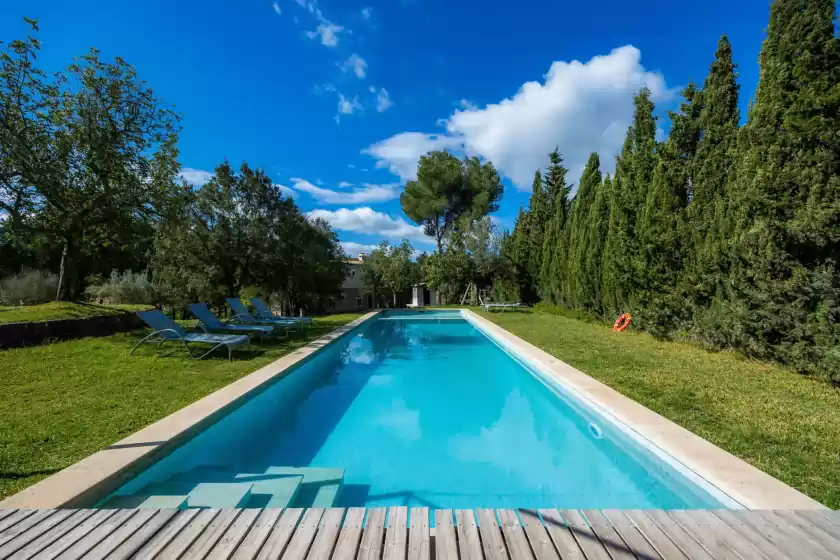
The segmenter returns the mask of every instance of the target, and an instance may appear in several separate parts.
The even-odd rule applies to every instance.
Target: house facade
[[[340,298],[335,303],[334,312],[343,312],[364,311],[373,307],[372,297],[370,291],[365,285],[362,272],[364,261],[366,255],[361,254],[356,258],[352,258],[345,261],[348,269],[347,276],[342,285]]]

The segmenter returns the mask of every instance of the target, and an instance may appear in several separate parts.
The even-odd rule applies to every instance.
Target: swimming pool
[[[306,505],[369,506],[405,505],[435,508],[513,507],[614,508],[715,508],[732,506],[713,488],[665,460],[546,377],[523,364],[456,311],[414,312],[390,311],[366,321],[301,364],[287,375],[124,485],[115,496],[158,497],[144,503],[147,507],[169,505],[202,507]]]

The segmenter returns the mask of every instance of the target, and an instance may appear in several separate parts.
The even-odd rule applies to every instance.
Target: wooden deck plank
[[[644,521],[648,520],[663,533],[689,558],[693,560],[714,560],[711,554],[676,522],[672,519],[662,510],[637,510],[632,512],[627,512],[628,517],[633,520],[637,527],[642,528],[640,524]]]
[[[26,518],[36,513],[39,510],[31,509],[19,509],[13,511],[13,513],[0,521],[0,537],[8,530],[16,524]]]
[[[332,560],[354,560],[358,549],[364,523],[365,513],[365,508],[361,507],[348,508],[336,545]]]
[[[209,560],[226,560],[230,558],[244,537],[249,531],[259,516],[262,510],[258,509],[243,509],[206,557]]]
[[[453,522],[453,512],[450,510],[442,510],[435,510],[435,560],[458,560],[458,551],[455,528]]]
[[[57,510],[51,509],[38,510],[33,514],[25,517],[5,530],[0,536],[0,547],[24,534],[57,513]]]
[[[389,508],[388,518],[383,555],[383,560],[405,560],[407,551],[407,538],[408,508],[403,506]]]
[[[307,556],[307,560],[330,560],[335,546],[345,512],[344,508],[328,508],[322,516],[316,537]]]
[[[283,555],[283,560],[305,560],[317,532],[322,517],[325,511],[324,508],[308,508],[305,512],[294,533]]]
[[[203,509],[179,532],[174,537],[169,543],[160,553],[160,557],[176,559],[186,552],[221,512],[219,508]]]
[[[76,513],[76,510],[58,510],[28,528],[23,530],[0,546],[0,558],[4,558],[25,546],[32,541],[37,539],[42,535],[69,517]],[[11,527],[10,532],[11,532],[18,527]]]
[[[138,511],[130,517],[115,530],[106,534],[104,538],[100,538],[90,550],[84,554],[85,560],[102,560],[117,548],[155,515],[160,510],[150,509],[143,509]]]
[[[812,557],[826,560],[833,557],[829,552],[820,546],[804,533],[795,528],[787,526],[780,527],[764,517],[762,512],[738,510],[733,510],[728,513],[756,530],[766,539],[793,557],[800,555],[805,552]]]
[[[158,556],[179,533],[185,529],[200,512],[198,509],[182,510],[168,523],[148,540],[136,553],[134,557],[138,560],[149,560]]]
[[[365,523],[364,529],[358,554],[358,560],[380,560],[383,544],[385,528],[385,524],[387,508],[373,508],[368,510],[368,514]]]
[[[590,526],[613,559],[614,560],[635,560],[635,555],[628,544],[625,542],[612,525],[598,510],[587,509],[580,511],[587,520]]]
[[[554,546],[563,560],[569,559],[576,560],[584,559],[584,554],[558,510],[554,509],[540,509],[538,512],[543,521]]]
[[[677,524],[716,558],[743,558],[732,545],[727,542],[709,526],[702,523],[695,518],[685,515],[687,512],[680,510],[670,510],[664,513]],[[743,560],[754,560],[751,558],[746,558]]]
[[[94,514],[95,510],[86,509],[88,510],[78,510],[73,514],[12,554],[7,560],[24,560],[32,557],[42,550],[46,548],[62,536],[78,525],[86,519]]]
[[[651,519],[642,514],[636,521],[627,515],[628,511],[618,510],[604,510],[604,514],[625,539],[635,540],[635,537],[628,536],[631,527],[637,531],[641,536],[656,552],[663,559],[686,560],[687,556],[682,551]],[[638,545],[640,549],[643,545]]]
[[[124,560],[130,557],[139,550],[178,514],[179,510],[172,509],[158,510],[152,518],[140,527],[109,554],[108,560]]]
[[[410,521],[407,560],[430,560],[430,538],[429,509],[426,507],[415,507],[410,509]]]
[[[745,560],[761,560],[764,556],[757,546],[739,532],[729,526],[718,518],[707,511],[703,510],[696,510],[685,513],[693,518],[696,518],[703,527],[708,526],[721,539],[728,544]]]
[[[536,510],[530,509],[520,509],[518,513],[534,555],[537,560],[559,560],[559,556],[545,527]]]
[[[212,520],[193,543],[181,557],[185,560],[200,560],[206,557],[221,539],[228,529],[236,520],[243,510],[239,509],[230,509],[226,508],[221,510],[217,516]]]
[[[534,556],[516,512],[510,509],[500,509],[497,511],[501,525],[502,532],[511,560],[532,560]]]
[[[18,511],[17,509],[0,509],[0,521]]]
[[[833,523],[816,511],[799,510],[790,512],[789,513],[796,517],[800,518],[818,527],[836,540],[840,541],[840,524],[836,523]]]
[[[91,532],[117,512],[117,510],[98,510],[93,514],[57,539],[46,549],[38,553],[38,560],[51,560],[57,557],[74,545],[78,541]]]
[[[782,511],[767,512],[772,516],[778,517],[784,523],[797,528],[808,535],[811,539],[830,552],[836,555],[840,556],[840,543],[829,534],[824,531],[820,528],[797,516],[792,512]]]
[[[482,560],[483,556],[474,513],[471,509],[459,509],[455,511],[456,527],[456,531],[458,540],[459,556],[461,560]]]
[[[565,520],[567,526],[578,544],[583,551],[587,560],[609,560],[610,556],[606,549],[581,513],[575,510],[562,509],[558,511]]]
[[[233,553],[233,560],[252,560],[259,552],[283,512],[282,508],[270,509],[258,510],[258,516],[246,532],[238,546]]]
[[[478,518],[478,526],[484,555],[486,560],[508,560],[508,555],[506,547],[496,516],[496,512],[492,509],[477,509],[476,514]]]
[[[789,553],[782,552],[776,544],[772,543],[765,538],[756,530],[750,526],[743,523],[726,510],[718,510],[709,513],[720,519],[724,523],[732,530],[737,532],[745,538],[751,543],[766,557],[772,560],[782,560],[789,557]]]
[[[77,541],[60,555],[61,560],[76,560],[84,556],[110,534],[115,531],[140,510],[126,509],[124,510],[119,510]]]
[[[288,545],[297,526],[298,520],[300,520],[305,510],[300,508],[290,508],[285,510],[275,524],[272,530],[257,556],[257,560],[279,559]]]
[[[630,520],[615,510],[609,511],[597,511],[585,510],[585,514],[592,524],[594,524],[593,517],[598,517],[597,524],[608,524],[613,530],[620,537],[627,547],[636,557],[648,560],[660,560],[661,556],[648,540],[644,537]]]

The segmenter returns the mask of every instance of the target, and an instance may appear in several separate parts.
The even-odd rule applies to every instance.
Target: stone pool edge
[[[826,506],[748,463],[567,364],[469,309],[461,309],[462,316],[488,335],[508,351],[548,376],[560,385],[585,400],[599,413],[607,413],[631,431],[721,492],[748,509],[828,509]]]
[[[372,311],[283,356],[271,363],[147,426],[129,436],[34,484],[0,502],[0,509],[90,507],[115,490],[135,475],[216,421],[259,391],[290,372],[297,365],[380,312]]]

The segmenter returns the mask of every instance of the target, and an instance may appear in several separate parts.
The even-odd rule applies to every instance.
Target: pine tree
[[[540,294],[542,298],[554,304],[564,303],[564,291],[567,279],[567,260],[568,234],[567,225],[569,213],[569,195],[572,187],[566,183],[567,170],[563,165],[562,155],[556,148],[550,155],[550,163],[545,180],[547,193],[551,200],[550,209],[550,221],[544,237],[542,248],[542,260],[540,280]]]
[[[695,314],[705,312],[714,296],[722,291],[722,279],[728,271],[727,229],[725,224],[728,198],[727,187],[734,177],[734,168],[738,152],[739,121],[737,76],[732,58],[731,45],[725,35],[719,41],[714,61],[711,66],[702,91],[703,107],[700,117],[702,136],[698,144],[687,216],[691,238],[686,250],[686,269],[683,281],[695,309]]]
[[[685,301],[677,292],[677,285],[682,275],[686,232],[684,218],[693,172],[693,162],[700,136],[699,121],[702,106],[699,93],[692,83],[681,93],[685,101],[681,104],[680,113],[670,113],[672,124],[670,137],[658,150],[659,160],[636,230],[639,247],[639,261],[642,265],[637,272],[639,286],[634,298],[633,308],[639,313],[641,326],[662,337],[676,329],[680,322],[687,318]]]
[[[580,307],[591,311],[593,307],[593,301],[592,294],[586,292],[585,261],[588,251],[590,232],[589,221],[591,208],[602,179],[600,168],[600,160],[597,153],[592,153],[583,172],[576,195],[573,201],[569,222],[568,297],[568,302],[575,307]]]
[[[732,197],[734,224],[732,273],[728,309],[736,323],[730,326],[727,343],[740,347],[750,355],[775,358],[806,371],[817,366],[833,375],[840,375],[840,277],[837,266],[840,261],[840,78],[840,55],[833,22],[835,9],[833,0],[778,0],[772,5],[768,34],[761,51],[759,84],[746,129],[746,146]]]
[[[600,317],[603,313],[603,270],[602,259],[609,227],[610,211],[610,200],[612,188],[612,182],[609,175],[605,175],[603,184],[597,185],[594,199],[587,218],[588,242],[581,262],[582,272],[582,291],[584,295],[584,307]]]

